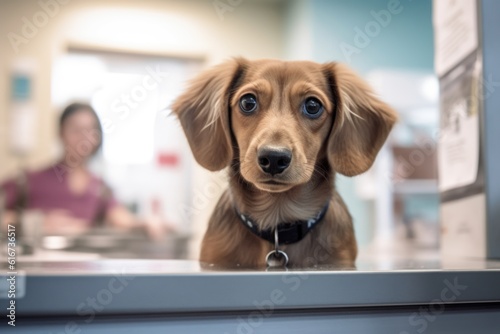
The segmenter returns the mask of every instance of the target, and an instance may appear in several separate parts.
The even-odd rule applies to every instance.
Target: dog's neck
[[[315,167],[315,171],[310,180],[306,183],[298,185],[286,191],[278,193],[273,193],[264,191],[257,188],[252,184],[244,180],[239,170],[239,165],[237,161],[233,164],[229,171],[230,175],[230,189],[233,200],[239,211],[249,216],[258,224],[261,230],[273,228],[282,222],[291,222],[299,220],[307,220],[317,215],[333,195],[334,181],[334,174],[325,158],[318,161]]]

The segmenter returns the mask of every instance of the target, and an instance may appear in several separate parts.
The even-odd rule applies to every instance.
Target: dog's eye
[[[303,105],[303,111],[304,115],[310,118],[317,118],[321,115],[323,111],[323,107],[320,101],[313,97],[311,97],[306,99]]]
[[[242,112],[247,114],[251,113],[255,111],[257,107],[257,101],[256,97],[252,94],[246,94],[241,97],[239,105]]]

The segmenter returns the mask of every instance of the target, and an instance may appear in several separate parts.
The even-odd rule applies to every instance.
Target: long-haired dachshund
[[[217,171],[229,167],[229,187],[219,200],[210,220],[202,245],[200,261],[222,266],[265,267],[267,254],[283,263],[285,257],[289,258],[289,266],[309,266],[343,263],[354,264],[357,248],[351,215],[334,187],[335,173],[353,177],[369,169],[397,118],[396,113],[387,105],[378,99],[366,83],[344,65],[337,63],[318,64],[306,61],[250,60],[235,58],[203,73],[191,82],[187,91],[174,102],[172,109],[179,119],[197,163],[211,171]]]

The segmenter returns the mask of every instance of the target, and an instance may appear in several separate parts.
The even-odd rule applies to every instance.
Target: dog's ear
[[[346,66],[336,63],[328,63],[323,65],[323,72],[327,79],[336,112],[333,126],[328,140],[327,153],[329,163],[335,171],[347,176],[355,176],[368,170],[372,165],[378,152],[382,146],[397,119],[397,115],[395,111],[376,97],[367,83]]]
[[[211,171],[221,170],[229,165],[233,155],[230,130],[228,105],[230,92],[234,87],[238,78],[242,76],[245,63],[244,59],[238,58],[226,62],[204,72],[190,82],[186,92],[176,99],[172,106],[172,111],[177,115],[183,128],[196,161],[205,168]]]

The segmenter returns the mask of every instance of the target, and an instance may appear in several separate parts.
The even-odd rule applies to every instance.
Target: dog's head
[[[281,192],[310,180],[319,159],[326,158],[333,170],[347,176],[352,176],[365,172],[372,164],[397,118],[393,110],[375,97],[368,85],[349,69],[338,63],[319,64],[305,61],[289,62],[270,60],[248,61],[240,57],[213,68],[194,79],[185,93],[174,102],[173,111],[179,118],[187,137],[195,158],[200,165],[212,171],[224,169],[236,158],[242,178],[262,190],[272,192]]]

